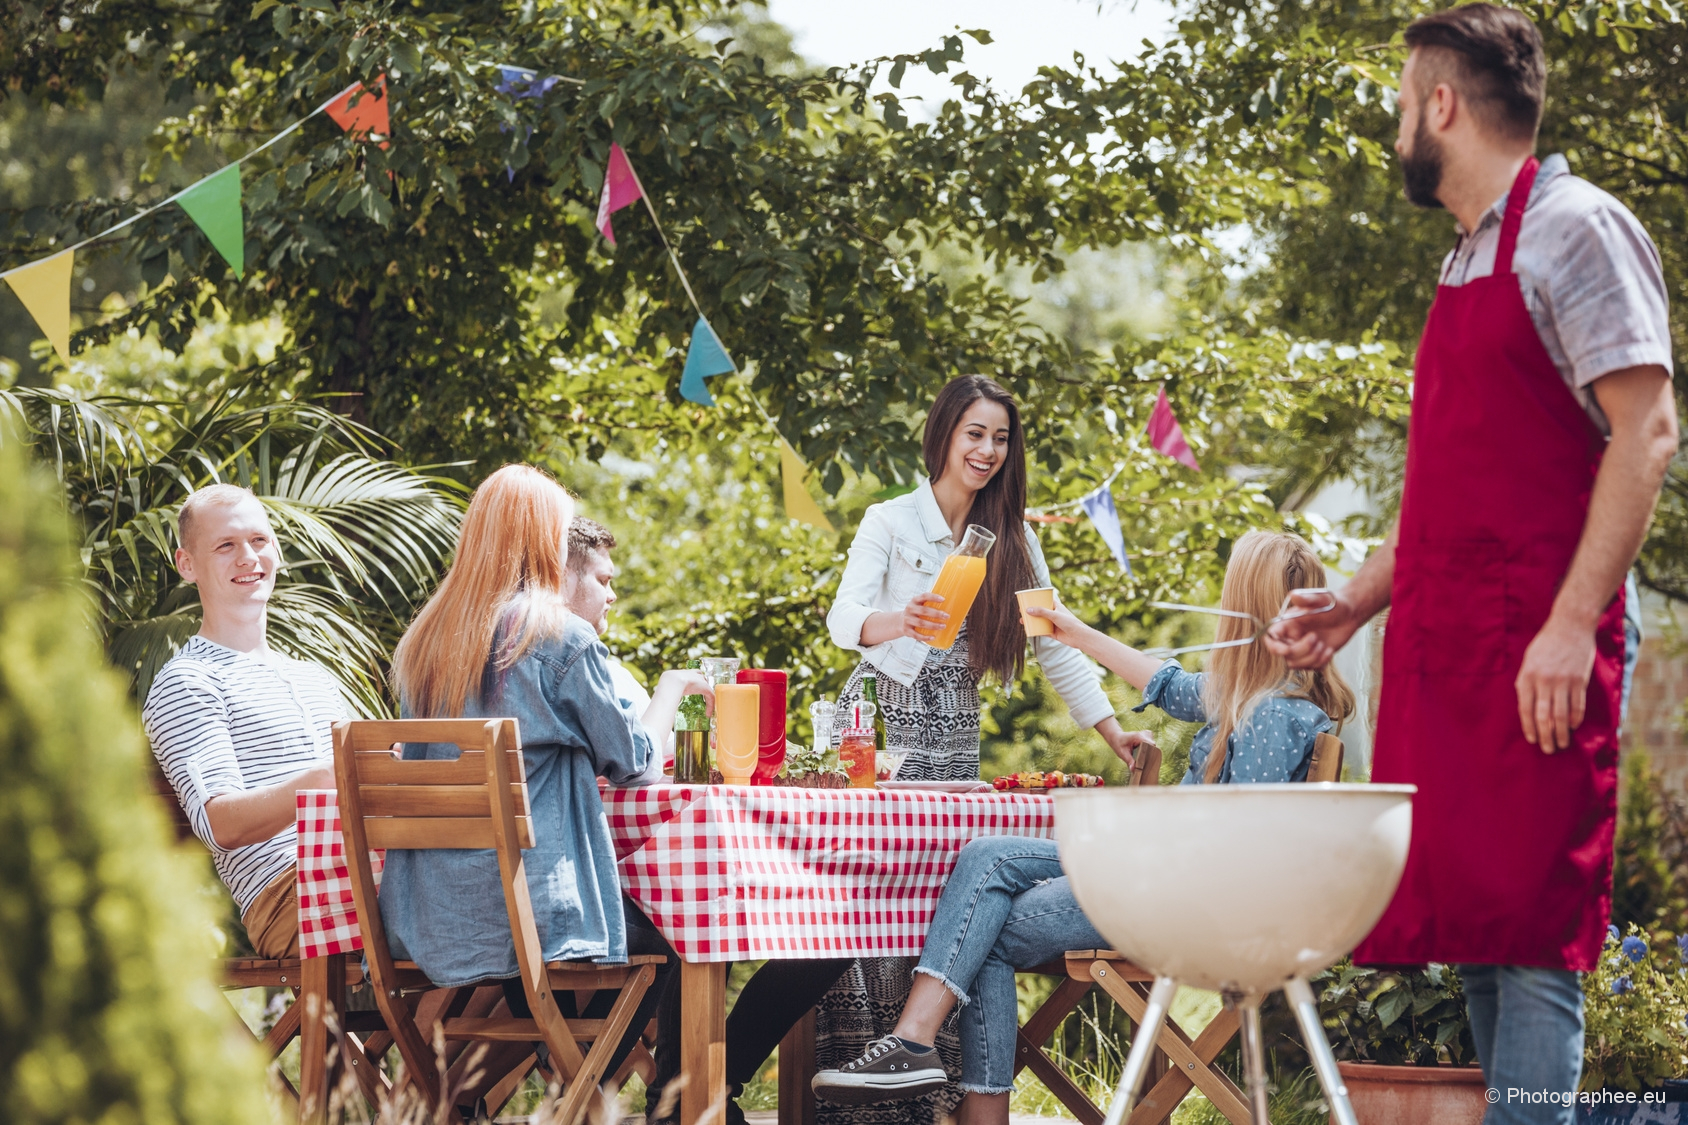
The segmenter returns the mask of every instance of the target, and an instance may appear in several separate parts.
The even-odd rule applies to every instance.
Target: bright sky
[[[799,54],[822,66],[850,64],[883,55],[916,52],[941,45],[942,37],[958,28],[989,30],[995,41],[986,47],[964,36],[964,69],[1006,91],[1016,91],[1035,77],[1039,65],[1071,66],[1074,51],[1081,51],[1092,65],[1137,55],[1145,38],[1160,40],[1173,28],[1173,5],[1163,0],[826,0],[767,0],[769,15],[792,31]],[[949,93],[948,75],[934,75],[922,67],[909,70],[900,92],[925,96],[936,107]]]

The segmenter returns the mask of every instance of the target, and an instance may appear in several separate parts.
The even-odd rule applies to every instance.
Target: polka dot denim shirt
[[[1316,735],[1332,729],[1332,720],[1318,707],[1308,700],[1272,695],[1262,700],[1229,739],[1218,783],[1304,782],[1309,768]],[[1206,674],[1186,672],[1177,660],[1166,660],[1144,688],[1144,702],[1132,710],[1139,712],[1154,704],[1176,720],[1205,722],[1192,741],[1189,767],[1182,784],[1201,784],[1215,734],[1214,725],[1209,721],[1202,698]]]

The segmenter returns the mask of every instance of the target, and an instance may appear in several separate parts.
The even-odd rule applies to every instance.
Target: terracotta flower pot
[[[1343,1062],[1338,1064],[1348,1090],[1349,1097],[1360,1125],[1480,1125],[1487,1106],[1485,1095],[1486,1088],[1480,1067],[1440,1067],[1396,1066]]]

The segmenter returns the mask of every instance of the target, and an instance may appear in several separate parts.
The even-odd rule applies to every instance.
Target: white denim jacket
[[[860,652],[879,672],[912,687],[931,648],[918,640],[903,636],[868,648],[861,645],[863,623],[875,612],[901,612],[911,598],[932,588],[944,559],[955,547],[954,539],[926,479],[911,493],[868,507],[848,552],[848,559],[835,602],[826,619],[830,634],[839,647]],[[1112,704],[1100,686],[1102,670],[1080,652],[1046,637],[1033,637],[1033,652],[1047,679],[1065,701],[1078,727],[1089,727],[1115,714]],[[1036,579],[1043,585],[1050,585],[1049,572],[1035,532],[1027,524],[1025,532]]]

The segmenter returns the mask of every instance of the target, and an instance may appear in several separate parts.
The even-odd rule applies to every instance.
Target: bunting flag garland
[[[181,206],[240,277],[244,269],[244,226],[239,165],[277,144],[318,114],[325,112],[348,132],[388,136],[390,128],[385,76],[380,77],[373,93],[356,82],[230,164],[166,198],[50,256],[1,272],[62,360],[69,364],[70,288],[75,252],[113,234],[173,203]]]
[[[706,406],[712,406],[716,403],[703,380],[707,377],[736,372],[737,368],[728,356],[717,335],[704,317],[700,315],[692,333],[679,391],[684,399]]]
[[[70,307],[70,289],[74,259],[74,247],[11,271],[4,275],[17,297],[32,316],[63,362],[69,365]]]
[[[807,489],[805,481],[809,471],[802,459],[784,438],[779,437],[784,501],[787,517],[832,534],[835,530]]]
[[[378,78],[374,91],[360,83],[354,84],[328,103],[323,109],[342,129],[357,139],[369,139],[374,136],[381,137],[380,147],[386,149],[391,132],[389,104],[386,94],[386,78],[384,74]]]
[[[240,165],[231,164],[193,185],[178,196],[177,202],[203,231],[212,244],[233,269],[237,277],[243,276],[244,262],[244,228],[241,195]]]
[[[1128,577],[1132,577],[1132,570],[1126,550],[1121,524],[1111,492],[1111,480],[1081,499],[1080,503],[1093,522],[1099,534]]]
[[[611,224],[611,217],[614,212],[644,197],[642,187],[628,160],[624,151],[618,143],[612,142],[596,222],[596,226],[610,246],[614,247],[616,242]]]
[[[1200,471],[1200,467],[1184,436],[1180,425],[1173,413],[1163,383],[1147,424],[1146,433],[1154,449],[1195,471]]]

